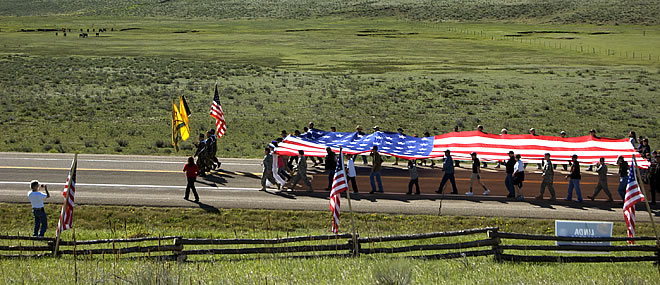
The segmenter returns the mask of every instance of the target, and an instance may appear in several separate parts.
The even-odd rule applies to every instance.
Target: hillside
[[[112,1],[94,0],[73,0],[69,1],[49,0],[7,0],[0,2],[0,16],[46,16],[61,15],[122,17],[127,16],[150,17],[199,18],[230,19],[241,18],[270,18],[305,19],[330,16],[353,17],[370,17],[393,16],[417,20],[440,21],[507,21],[541,23],[581,23],[604,24],[660,24],[660,1],[618,0],[491,0],[396,0],[392,1],[378,0],[365,1],[361,0],[337,0],[333,1],[317,0],[283,0],[279,1],[263,0],[119,0]]]

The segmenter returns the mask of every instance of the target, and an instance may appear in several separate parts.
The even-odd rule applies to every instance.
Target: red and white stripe
[[[644,201],[645,198],[641,192],[636,177],[634,177],[636,174],[634,168],[634,162],[629,175],[633,176],[633,178],[629,180],[626,191],[623,209],[624,216],[627,226],[627,233],[629,237],[634,237],[635,233],[635,204],[639,202]],[[629,243],[634,245],[634,241],[630,240]]]
[[[75,180],[77,168],[77,162],[75,158],[74,158],[71,169],[68,175],[63,193],[64,198],[65,196],[65,201],[61,210],[60,216],[57,227],[56,232],[56,236],[59,236],[62,231],[67,230],[72,228],[73,224],[73,209],[75,205],[75,186],[76,182]]]
[[[573,154],[578,154],[578,162],[587,165],[596,164],[601,157],[605,157],[605,163],[615,165],[618,157],[622,156],[627,160],[631,160],[635,155],[641,168],[648,168],[651,164],[642,158],[627,139],[595,138],[591,136],[573,137],[564,138],[552,136],[514,135],[508,135],[488,134],[477,131],[468,131],[464,132],[454,132],[435,136],[431,153],[424,157],[408,157],[384,152],[380,154],[397,156],[404,159],[437,158],[443,158],[445,150],[449,149],[454,160],[471,160],[470,152],[476,152],[482,161],[503,161],[509,159],[508,151],[513,151],[517,154],[521,154],[524,163],[541,163],[545,153],[550,153],[552,161],[556,164],[568,164]],[[306,155],[321,157],[326,154],[325,145],[308,142],[293,136],[289,136],[279,146],[276,151],[285,155],[297,155],[298,150],[304,150]],[[345,145],[344,152],[350,154],[362,154],[370,151],[355,152]],[[338,152],[338,148],[333,148],[333,151]]]

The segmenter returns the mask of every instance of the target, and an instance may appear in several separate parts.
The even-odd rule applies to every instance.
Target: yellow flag
[[[189,120],[187,110],[187,105],[184,100],[183,97],[180,97],[180,101],[179,114],[181,121],[184,124],[180,128],[181,137],[183,141],[186,141],[189,137],[190,131],[189,124]]]
[[[179,142],[179,133],[181,128],[185,124],[181,118],[181,115],[176,105],[173,100],[172,105],[172,144],[175,148],[177,152],[179,150],[178,146]]]

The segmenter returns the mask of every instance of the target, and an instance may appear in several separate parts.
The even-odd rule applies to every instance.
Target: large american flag
[[[216,119],[216,135],[218,139],[225,134],[226,130],[226,123],[223,111],[220,103],[217,82],[216,83],[214,96],[210,112],[210,116]]]
[[[635,204],[639,202],[644,201],[645,198],[640,190],[639,186],[637,182],[635,170],[635,165],[634,160],[630,167],[629,175],[628,181],[623,208],[624,218],[626,222],[627,226],[627,233],[629,237],[634,237],[635,231]],[[634,241],[630,240],[629,243],[634,245]]]
[[[77,173],[77,154],[74,158],[70,171],[68,174],[63,193],[65,199],[60,215],[56,232],[56,237],[58,237],[62,231],[67,230],[72,228],[73,224],[73,212],[75,197],[76,171]]]
[[[521,154],[523,161],[527,163],[541,163],[545,153],[550,153],[554,164],[568,164],[573,154],[577,154],[579,163],[591,165],[597,163],[601,157],[605,157],[605,162],[609,164],[616,164],[619,154],[629,161],[634,155],[639,161],[639,167],[646,168],[651,165],[640,156],[627,139],[596,138],[591,136],[571,137],[564,138],[552,136],[514,135],[489,134],[477,131],[454,132],[428,137],[414,137],[392,132],[383,132],[379,131],[371,134],[362,135],[356,132],[329,132],[316,129],[312,129],[299,136],[288,136],[275,151],[284,155],[297,155],[298,150],[304,150],[306,155],[321,157],[326,154],[325,147],[331,147],[336,153],[341,146],[347,154],[367,154],[374,146],[378,146],[380,153],[405,159],[442,158],[446,149],[451,150],[452,157],[456,160],[471,160],[470,152],[477,152],[481,160],[491,162],[509,160],[508,152],[513,151],[517,154]]]
[[[339,232],[340,210],[340,194],[348,189],[345,173],[343,165],[343,153],[341,150],[340,153],[334,175],[333,182],[330,194],[330,207],[333,217],[332,230],[335,234]]]

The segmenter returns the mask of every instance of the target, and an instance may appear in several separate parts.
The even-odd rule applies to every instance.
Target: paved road
[[[107,155],[79,155],[77,204],[133,205],[217,208],[248,208],[271,209],[328,210],[328,192],[323,190],[327,185],[327,175],[322,174],[322,169],[310,166],[315,192],[309,194],[302,189],[290,192],[278,192],[272,189],[267,192],[260,192],[260,159],[221,159],[223,168],[200,180],[197,184],[202,203],[195,203],[181,199],[185,188],[185,178],[181,170],[185,162],[184,157],[127,156]],[[482,174],[483,180],[491,190],[491,195],[466,197],[463,193],[468,189],[470,170],[466,168],[458,168],[456,174],[460,195],[439,195],[434,193],[440,182],[441,170],[424,167],[419,168],[422,195],[406,196],[408,179],[406,170],[399,166],[391,166],[391,162],[386,162],[384,173],[385,194],[366,194],[370,189],[368,176],[369,168],[358,163],[358,187],[362,193],[352,196],[354,211],[364,212],[445,215],[492,216],[535,218],[623,221],[623,216],[619,204],[605,203],[603,193],[600,201],[579,203],[559,201],[553,203],[530,199],[537,194],[540,183],[540,175],[535,170],[535,165],[529,165],[524,190],[528,198],[526,202],[516,202],[505,199],[506,192],[503,182],[504,170],[485,169]],[[61,154],[0,153],[0,202],[27,202],[26,195],[30,179],[37,179],[49,185],[54,198],[49,199],[51,203],[62,203],[61,190],[74,155]],[[592,193],[597,177],[592,173],[585,173],[582,183],[584,197]],[[567,182],[563,178],[564,171],[557,171],[555,178],[558,198],[563,198],[566,194]],[[611,169],[610,186],[614,192],[618,182],[615,169]],[[649,221],[649,216],[638,207],[637,221]],[[447,186],[444,193],[451,192]],[[483,191],[474,189],[477,194]],[[619,194],[613,193],[616,199]]]

